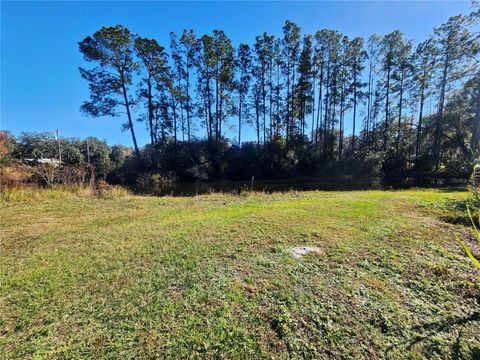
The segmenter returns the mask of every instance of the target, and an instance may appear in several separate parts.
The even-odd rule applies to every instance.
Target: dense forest
[[[168,49],[154,39],[145,38],[120,25],[102,28],[79,43],[79,49],[89,66],[80,67],[80,74],[88,83],[91,98],[81,106],[82,113],[94,117],[117,116],[126,120],[122,129],[131,133],[133,151],[121,146],[109,147],[97,138],[56,140],[51,135],[25,134],[16,139],[9,135],[11,158],[58,157],[70,164],[93,163],[98,177],[124,184],[135,184],[140,179],[162,178],[174,181],[247,180],[253,176],[257,179],[283,179],[304,176],[407,176],[424,175],[449,178],[465,178],[470,173],[472,164],[480,154],[480,74],[479,5],[473,2],[472,13],[454,16],[434,29],[430,37],[416,45],[398,30],[382,35],[374,34],[367,39],[346,36],[335,30],[323,29],[313,34],[303,34],[300,26],[286,20],[281,37],[262,33],[250,44],[242,43],[235,46],[223,30],[214,30],[212,34],[196,35],[193,30],[184,30],[182,34],[171,33]],[[136,140],[139,128],[148,131],[149,143],[141,148]],[[253,129],[255,137],[244,141],[246,127]]]

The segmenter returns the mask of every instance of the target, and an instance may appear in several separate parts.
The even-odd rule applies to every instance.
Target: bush
[[[34,170],[30,167],[23,165],[12,165],[10,166],[0,167],[0,186],[19,186],[28,183],[32,178],[34,174]]]
[[[106,182],[102,180],[98,182],[98,183],[95,190],[95,195],[101,198],[108,199],[113,199],[125,197],[129,195],[129,194],[128,190],[122,187],[117,185],[113,185],[113,186],[106,183]]]

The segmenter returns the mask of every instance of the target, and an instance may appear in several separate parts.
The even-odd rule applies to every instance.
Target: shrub
[[[33,168],[23,165],[10,165],[12,166],[0,167],[0,186],[19,186],[25,184],[30,181],[34,173]]]
[[[112,199],[125,197],[129,195],[129,194],[128,190],[120,186],[113,185],[113,186],[108,184],[108,183],[103,180],[102,180],[100,181],[99,181],[96,187],[95,195],[101,198],[108,199]]]

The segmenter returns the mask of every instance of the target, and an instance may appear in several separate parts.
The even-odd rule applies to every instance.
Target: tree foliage
[[[236,49],[225,32],[218,29],[198,37],[192,30],[184,30],[180,36],[171,33],[170,54],[153,39],[145,39],[122,26],[104,27],[80,43],[80,50],[88,61],[97,64],[92,69],[80,69],[81,74],[89,83],[91,99],[82,106],[83,111],[94,116],[114,116],[125,110],[140,168],[146,171],[175,172],[179,179],[247,178],[254,173],[264,177],[294,176],[301,168],[313,174],[334,161],[343,170],[345,163],[377,160],[375,168],[386,172],[415,171],[432,171],[461,174],[464,166],[475,159],[480,144],[479,45],[479,9],[475,6],[471,13],[454,16],[434,29],[430,37],[417,45],[397,29],[383,35],[374,34],[367,41],[360,37],[350,38],[333,29],[322,29],[312,34],[302,34],[301,28],[292,21],[285,21],[280,38],[264,33],[256,37],[252,45],[242,43]],[[136,144],[131,109],[135,105],[140,120],[145,120],[151,143],[142,151],[150,157],[146,161]],[[246,127],[252,127],[256,146],[244,141]],[[233,169],[254,153],[250,167]],[[178,166],[169,166],[173,157]],[[198,176],[205,167],[212,169]]]

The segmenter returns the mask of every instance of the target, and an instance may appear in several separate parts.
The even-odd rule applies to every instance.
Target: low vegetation
[[[51,199],[58,199],[68,201],[79,197],[98,198],[122,198],[128,196],[129,194],[128,190],[119,186],[112,186],[104,182],[100,182],[94,186],[57,186],[53,188],[43,189],[33,186],[3,187],[0,191],[0,200],[3,204],[27,201],[41,201]]]
[[[254,358],[264,357],[353,358],[478,358],[480,354],[480,333],[479,273],[455,241],[456,235],[465,241],[477,257],[472,232],[464,223],[447,223],[456,213],[460,218],[463,210],[452,208],[450,204],[464,200],[468,193],[430,190],[333,192],[242,193],[238,195],[215,194],[192,197],[146,197],[124,194],[120,197],[99,197],[58,189],[42,191],[38,198],[24,196],[0,202],[1,277],[0,286],[0,357],[4,359],[31,358],[134,358],[193,357]],[[320,249],[297,259],[288,250],[295,246],[312,246]]]

